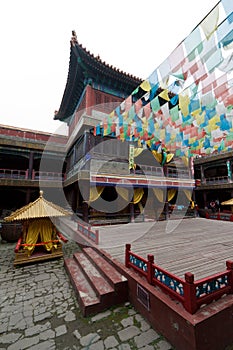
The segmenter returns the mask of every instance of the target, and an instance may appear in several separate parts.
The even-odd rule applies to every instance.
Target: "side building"
[[[206,156],[194,158],[194,168],[196,185],[195,190],[195,195],[196,201],[200,210],[201,215],[205,216],[206,210],[225,212],[231,212],[231,206],[226,205],[222,206],[221,203],[230,199],[233,197],[233,178],[232,174],[233,170],[233,151],[226,152],[216,153]],[[211,203],[215,203],[214,208],[211,208]]]
[[[0,159],[1,163],[0,170],[0,216],[3,217],[10,212],[19,208],[38,198],[39,191],[43,186],[45,196],[53,193],[53,197],[57,198],[58,204],[60,201],[58,192],[61,192],[62,185],[65,174],[65,162],[61,170],[60,161],[63,154],[65,155],[65,145],[67,141],[67,137],[62,135],[52,135],[48,133],[20,128],[4,125],[0,125]],[[41,162],[42,158],[44,166],[41,169]]]

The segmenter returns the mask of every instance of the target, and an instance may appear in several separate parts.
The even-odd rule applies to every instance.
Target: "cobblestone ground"
[[[171,345],[160,335],[152,329],[148,323],[133,308],[129,303],[115,307],[92,317],[83,318],[79,309],[76,298],[63,265],[63,259],[61,259],[14,268],[13,264],[15,243],[7,243],[0,240],[0,349],[15,350],[27,349],[36,350],[50,350],[54,349],[63,350],[77,349],[84,350],[128,350],[132,349],[151,350],[155,349],[166,350],[172,349]],[[69,242],[63,246],[64,256],[70,256],[79,249],[75,243]]]

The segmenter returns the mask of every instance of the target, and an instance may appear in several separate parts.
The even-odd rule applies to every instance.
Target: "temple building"
[[[157,220],[167,215],[176,207],[178,213],[181,208],[185,213],[192,204],[192,191],[194,186],[190,166],[186,161],[173,157],[172,153],[167,154],[163,160],[158,152],[146,142],[142,145],[134,138],[130,138],[130,130],[124,130],[124,125],[114,124],[110,125],[108,119],[114,109],[119,109],[119,115],[127,103],[128,96],[136,89],[134,100],[135,104],[144,95],[143,80],[125,73],[101,60],[99,56],[95,56],[89,52],[78,42],[75,32],[73,32],[70,49],[70,61],[67,82],[59,110],[55,114],[55,119],[66,122],[69,128],[69,135],[66,150],[66,177],[64,181],[64,192],[74,212],[86,222],[93,224],[98,223],[130,222],[147,219]],[[171,206],[178,201],[179,206]],[[162,146],[157,143],[157,149]]]
[[[231,199],[233,121],[232,76],[232,9],[226,0],[219,2],[203,20],[145,80],[123,72],[101,60],[100,56],[94,56],[79,43],[75,32],[72,33],[69,67],[67,81],[59,109],[55,113],[54,119],[67,123],[69,131],[68,137],[52,137],[48,134],[16,128],[2,126],[0,135],[1,151],[1,165],[0,182],[3,199],[6,193],[12,194],[0,205],[10,207],[16,194],[19,202],[14,201],[14,206],[18,207],[29,202],[37,197],[39,187],[47,186],[45,193],[53,193],[52,202],[56,195],[69,204],[77,215],[86,222],[93,224],[97,222],[128,222],[136,220],[158,220],[173,215],[191,213],[195,200],[200,208],[205,208],[212,199],[219,201]]]

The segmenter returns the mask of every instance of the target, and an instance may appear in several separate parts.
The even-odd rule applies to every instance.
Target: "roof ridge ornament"
[[[72,32],[71,43],[74,47],[76,43],[77,45],[78,41],[77,39],[77,35],[75,31],[75,30],[72,30]]]

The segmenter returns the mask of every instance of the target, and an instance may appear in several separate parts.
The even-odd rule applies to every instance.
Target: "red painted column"
[[[89,85],[87,85],[86,88],[86,111],[87,115],[91,115],[91,111],[94,104],[95,104],[94,101],[93,91],[91,86]]]

